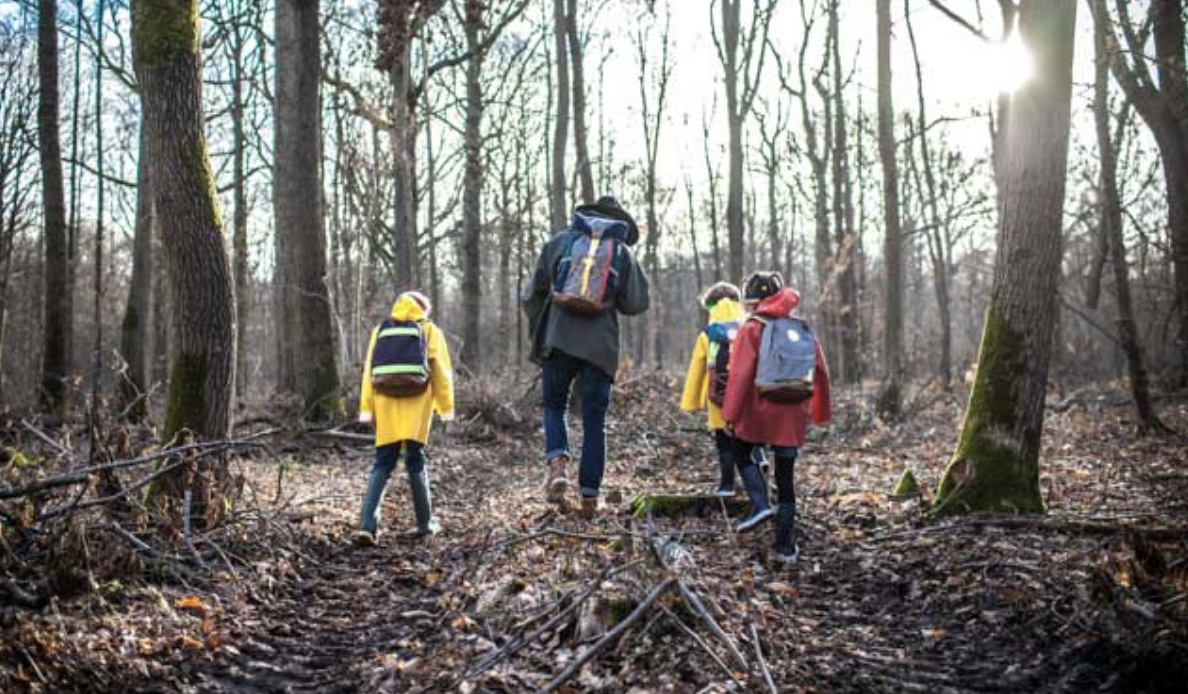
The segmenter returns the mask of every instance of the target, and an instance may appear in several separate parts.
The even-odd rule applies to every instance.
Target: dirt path
[[[441,626],[432,616],[437,612],[438,593],[425,583],[425,571],[409,560],[409,553],[425,553],[407,541],[393,541],[372,549],[336,548],[315,559],[319,562],[242,624],[247,631],[230,634],[229,644],[215,661],[195,666],[191,693],[224,692],[239,694],[278,692],[330,694],[340,692],[377,691],[376,671],[385,659],[407,660],[417,656],[415,645],[431,638]]]

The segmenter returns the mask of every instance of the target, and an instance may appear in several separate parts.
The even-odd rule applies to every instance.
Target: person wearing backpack
[[[771,445],[774,450],[777,493],[775,555],[778,562],[793,563],[798,559],[794,467],[810,423],[824,427],[831,417],[829,375],[823,350],[808,324],[792,315],[801,301],[798,292],[785,287],[779,273],[755,272],[744,283],[744,301],[755,307],[734,341],[722,416],[736,440],[735,459],[753,508],[738,526],[739,532],[751,529],[774,514],[768,500],[768,487],[749,457],[755,445]]]
[[[398,462],[404,459],[419,536],[434,534],[439,526],[433,518],[429,477],[424,453],[434,412],[444,421],[453,420],[454,398],[451,359],[443,333],[428,317],[431,308],[429,300],[420,292],[408,291],[398,297],[389,316],[372,331],[363,373],[358,421],[374,425],[376,455],[364,496],[355,542],[364,545],[375,545],[380,508],[387,483]]]
[[[745,317],[739,289],[731,283],[720,282],[711,286],[703,294],[699,302],[709,315],[708,326],[699,333],[688,368],[681,400],[681,409],[689,413],[707,409],[708,427],[713,434],[719,462],[719,482],[713,494],[720,497],[732,497],[735,493],[735,464],[733,456],[736,444],[725,430],[720,408],[725,396],[732,343]]]
[[[649,308],[649,281],[630,248],[640,239],[636,223],[614,198],[606,195],[593,204],[576,207],[570,226],[558,232],[542,249],[532,278],[522,297],[532,336],[531,360],[542,367],[545,450],[548,473],[546,492],[550,503],[563,504],[568,486],[567,471],[570,456],[567,427],[568,400],[575,380],[579,383],[583,436],[578,479],[582,516],[590,518],[596,514],[606,460],[605,419],[619,359],[620,341],[619,314],[639,315]]]

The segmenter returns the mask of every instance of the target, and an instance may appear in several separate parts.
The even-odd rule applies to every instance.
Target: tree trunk
[[[899,196],[899,183],[894,126],[894,111],[891,92],[891,65],[890,0],[878,0],[878,52],[878,142],[883,176],[884,244],[884,261],[886,276],[885,330],[883,347],[885,366],[884,382],[879,408],[887,416],[899,416],[901,405],[903,342],[903,234],[900,221]]]
[[[1155,45],[1157,72],[1161,91],[1165,95],[1174,125],[1167,128],[1175,153],[1164,162],[1169,202],[1169,225],[1171,230],[1176,296],[1179,319],[1178,339],[1180,363],[1180,385],[1188,385],[1188,72],[1185,65],[1186,37],[1184,0],[1151,0],[1152,33]]]
[[[69,375],[71,358],[69,351],[72,328],[69,273],[69,258],[59,126],[57,0],[39,0],[38,49],[39,100],[38,109],[38,132],[40,153],[45,241],[44,343],[40,401],[46,411],[57,416],[64,416],[68,408],[67,379]]]
[[[121,328],[121,354],[127,368],[120,382],[120,391],[124,409],[129,419],[134,422],[142,421],[147,413],[147,395],[151,378],[150,360],[153,353],[152,302],[153,244],[153,227],[154,223],[152,183],[149,174],[150,164],[146,151],[146,128],[142,121],[140,132],[140,153],[137,171],[137,202],[133,249],[133,262],[127,302]]]
[[[956,451],[942,478],[933,509],[938,514],[990,511],[1013,513],[1040,513],[1045,509],[1039,486],[1039,455],[1062,250],[1062,211],[1066,184],[1076,0],[1028,0],[1020,6],[1019,31],[1035,62],[1035,76],[1011,98],[1010,128],[1005,136],[998,245],[994,274],[979,353],[977,372]]]
[[[839,254],[837,279],[840,308],[839,322],[843,355],[841,366],[842,382],[857,385],[862,379],[862,361],[860,355],[861,329],[858,310],[857,267],[860,261],[853,217],[852,187],[849,182],[848,131],[843,87],[844,79],[840,53],[839,0],[832,0],[829,11],[829,31],[831,39],[833,82],[833,151],[832,162],[833,186],[833,210],[835,221],[835,236]]]
[[[1126,357],[1132,397],[1136,411],[1137,427],[1140,433],[1168,431],[1157,415],[1150,397],[1149,384],[1139,334],[1134,317],[1128,265],[1123,234],[1123,221],[1117,181],[1117,154],[1110,130],[1109,95],[1109,56],[1106,41],[1105,23],[1095,22],[1094,42],[1095,52],[1094,110],[1096,135],[1100,156],[1100,227],[1109,244],[1108,254],[1111,259],[1117,304],[1119,344]],[[1105,9],[1105,0],[1094,0],[1098,17]]]
[[[417,258],[414,174],[414,163],[411,157],[411,148],[415,142],[415,116],[410,107],[408,95],[411,90],[411,36],[401,41],[401,48],[391,66],[389,74],[393,91],[391,141],[392,154],[394,162],[392,178],[394,221],[393,232],[394,260],[394,279],[397,291],[413,289],[415,284]]]
[[[232,85],[232,102],[231,107],[233,146],[233,272],[237,311],[236,322],[240,336],[236,348],[236,393],[241,400],[246,396],[248,387],[248,368],[247,327],[251,308],[250,285],[251,277],[248,246],[248,213],[247,204],[245,112],[243,62],[243,47],[242,30],[237,27],[233,29],[234,50],[233,55],[233,68],[235,76]]]
[[[591,159],[589,154],[588,131],[586,120],[586,101],[583,59],[583,48],[579,31],[578,12],[578,0],[567,0],[566,22],[569,51],[572,68],[573,112],[576,159],[576,166],[579,179],[582,202],[587,204],[595,202],[595,192]]]
[[[234,376],[235,306],[218,198],[203,131],[200,65],[200,36],[197,0],[163,3],[150,0],[132,0],[132,37],[146,133],[146,154],[151,162],[149,174],[172,293],[172,315],[176,341],[170,379],[163,439],[169,441],[186,429],[207,440],[227,438]]]
[[[280,388],[302,395],[306,416],[316,421],[332,417],[342,412],[339,385],[332,313],[326,278],[325,230],[321,178],[322,141],[319,92],[320,66],[319,0],[279,0],[275,12],[276,75],[274,169],[274,211],[278,266],[283,264],[280,311],[282,315],[277,343],[291,372],[281,375]]]
[[[481,242],[482,232],[483,146],[482,123],[484,107],[482,87],[484,52],[480,45],[480,32],[482,24],[482,3],[468,3],[465,29],[467,46],[471,54],[466,67],[466,97],[464,139],[465,162],[462,211],[463,215],[463,268],[461,282],[463,325],[463,342],[460,361],[476,374],[481,366],[483,347],[481,343],[482,299],[483,292]]]
[[[554,27],[556,70],[557,77],[555,86],[556,106],[552,151],[550,195],[550,223],[554,231],[565,227],[568,220],[567,188],[565,170],[565,158],[569,119],[569,102],[570,86],[566,37],[567,31],[565,4],[566,0],[554,0]]]
[[[726,212],[728,239],[728,271],[731,278],[742,278],[745,271],[743,189],[744,164],[742,134],[744,114],[742,110],[738,82],[740,66],[738,53],[741,36],[741,0],[721,0],[721,10],[724,80],[726,93],[728,130],[728,186]],[[744,65],[740,68],[745,70],[750,66]]]

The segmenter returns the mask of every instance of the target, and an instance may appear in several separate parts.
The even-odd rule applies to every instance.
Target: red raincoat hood
[[[785,287],[760,302],[755,312],[758,315],[768,318],[778,318],[789,317],[798,306],[800,302],[800,295],[793,289]]]

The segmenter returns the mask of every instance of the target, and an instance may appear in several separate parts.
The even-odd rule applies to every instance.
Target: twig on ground
[[[696,595],[683,581],[679,581],[677,586],[683,600],[690,611],[705,623],[708,628],[726,645],[731,654],[745,671],[750,669],[750,664],[729,636],[709,613]]]
[[[669,577],[658,584],[636,608],[621,622],[590,647],[586,649],[567,667],[540,690],[538,694],[550,694],[558,690],[562,686],[582,667],[610,644],[614,642],[646,614],[656,600],[678,583],[676,578]]]
[[[772,676],[763,656],[762,649],[757,629],[753,621],[749,626],[754,648],[759,666],[765,681],[769,689],[772,694],[778,694],[779,691],[774,682]]]
[[[733,682],[740,688],[744,686],[742,682],[738,680],[734,673],[725,662],[700,635],[690,627],[666,606],[662,605],[659,608],[677,625],[680,630],[695,641],[714,661]]]

